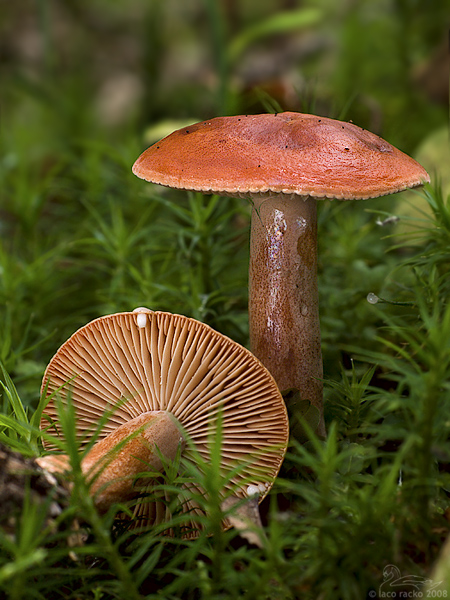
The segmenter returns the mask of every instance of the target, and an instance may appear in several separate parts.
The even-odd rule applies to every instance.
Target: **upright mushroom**
[[[297,388],[302,396],[318,408],[322,416],[317,432],[324,434],[321,348],[318,303],[317,266],[317,199],[332,198],[343,200],[366,199],[393,193],[429,182],[429,176],[417,162],[377,136],[353,124],[307,114],[287,113],[252,115],[213,118],[176,131],[147,149],[135,162],[132,172],[145,180],[173,188],[249,198],[253,204],[250,250],[249,285],[249,318],[251,350],[271,372],[281,390]]]
[[[274,380],[265,367],[246,349],[201,322],[179,315],[139,309],[133,312],[110,315],[95,320],[78,330],[58,351],[49,364],[44,375],[42,391],[51,398],[43,414],[41,426],[62,436],[58,422],[57,397],[66,403],[70,397],[76,413],[76,435],[82,446],[87,444],[103,419],[97,441],[82,460],[82,470],[92,482],[91,490],[98,508],[104,511],[113,503],[122,502],[137,495],[136,479],[142,472],[162,470],[161,454],[167,460],[173,460],[181,444],[185,460],[195,461],[195,449],[205,460],[209,460],[211,439],[220,414],[223,428],[222,453],[223,474],[231,474],[226,488],[239,498],[245,498],[257,486],[263,498],[271,487],[283,460],[288,441],[288,425],[285,405]],[[144,499],[136,505],[135,516],[138,522],[155,523],[166,519],[168,509],[161,502],[149,502]],[[68,465],[61,454],[51,454],[38,460],[42,467],[60,471]],[[188,496],[182,510],[196,510],[198,506]],[[186,535],[195,536],[199,529],[193,522]],[[46,440],[46,449],[55,451],[55,445]],[[194,445],[185,444],[186,434]]]

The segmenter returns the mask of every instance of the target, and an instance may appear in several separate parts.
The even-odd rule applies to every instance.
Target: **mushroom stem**
[[[320,410],[320,422],[316,431],[321,435],[325,435],[323,415],[323,404],[322,365],[317,274],[317,201],[309,196],[276,194],[261,196],[254,195],[251,229],[249,279],[249,320],[251,349],[271,373],[281,391],[297,387],[302,399],[307,399]]]
[[[82,470],[91,482],[90,492],[94,497],[97,508],[101,511],[105,511],[114,503],[126,501],[136,494],[137,490],[135,486],[136,480],[140,473],[147,471],[160,471],[164,468],[160,455],[169,460],[175,459],[179,445],[184,443],[178,422],[171,414],[165,411],[151,411],[142,414],[120,426],[107,436],[96,443],[82,460]]]
[[[163,462],[161,456],[168,460],[174,460],[180,444],[185,445],[179,423],[173,415],[166,411],[148,411],[120,426],[107,436],[96,443],[82,460],[81,467],[84,474],[91,482],[90,493],[94,498],[95,506],[102,512],[106,512],[112,504],[127,501],[139,491],[135,484],[139,474],[148,471],[162,472]],[[40,467],[53,474],[62,474],[71,470],[69,456],[65,454],[54,454],[36,458],[36,462]]]

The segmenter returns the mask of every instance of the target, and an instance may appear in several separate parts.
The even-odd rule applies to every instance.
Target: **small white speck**
[[[147,314],[142,312],[137,314],[137,324],[139,328],[145,328],[145,327],[147,323]]]
[[[304,317],[305,316],[308,314],[308,307],[305,305],[304,304],[301,308],[301,313]]]
[[[371,292],[371,293],[368,294],[366,300],[371,304],[375,304],[379,301],[379,297],[375,294]]]
[[[382,226],[382,227],[386,225],[395,223],[399,221],[400,219],[400,217],[393,215],[392,215],[383,220],[382,221],[379,217],[376,221],[376,223],[378,226]]]
[[[250,496],[259,496],[259,495],[261,491],[259,485],[249,485],[247,488],[247,495]]]

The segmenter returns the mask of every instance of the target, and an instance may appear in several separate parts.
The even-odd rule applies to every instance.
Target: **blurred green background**
[[[354,0],[350,1],[248,0],[23,0],[19,3],[0,2],[1,133],[0,140],[0,360],[34,398],[44,366],[58,346],[78,327],[101,314],[143,305],[199,317],[242,343],[247,344],[246,311],[247,261],[249,211],[244,201],[208,199],[147,185],[130,174],[133,162],[146,146],[179,126],[218,115],[286,110],[314,113],[353,122],[376,133],[420,159],[435,179],[448,186],[448,28],[450,9],[449,0]],[[326,203],[321,209],[321,303],[325,361],[337,365],[340,353],[335,348],[356,333],[371,336],[364,296],[381,288],[388,269],[379,263],[387,247],[372,215],[359,207]],[[393,198],[364,203],[364,209],[392,210]]]
[[[43,94],[52,95],[53,110],[69,120],[65,134],[93,136],[92,126],[110,130],[129,126],[146,125],[167,117],[184,119],[265,109],[264,97],[267,93],[285,109],[323,113],[333,117],[353,119],[411,150],[434,127],[442,123],[448,108],[448,37],[449,3],[444,0],[419,1],[415,0],[344,1],[246,0],[186,0],[76,1],[26,0],[17,5],[3,2],[1,11],[2,101],[10,108],[12,90],[8,84],[33,85],[37,101]],[[17,94],[26,94],[27,90],[13,85]],[[83,120],[85,109],[80,102],[91,107]]]
[[[314,1],[278,0],[185,0],[77,1],[25,0],[19,4],[2,2],[0,17],[2,62],[2,96],[4,126],[18,108],[27,122],[21,101],[48,102],[47,109],[60,117],[60,139],[53,140],[65,147],[76,138],[124,139],[124,131],[135,131],[164,119],[208,118],[214,115],[265,111],[269,97],[284,110],[312,111],[332,117],[353,120],[388,138],[411,153],[431,130],[445,123],[448,112],[448,47],[449,1],[390,0]]]

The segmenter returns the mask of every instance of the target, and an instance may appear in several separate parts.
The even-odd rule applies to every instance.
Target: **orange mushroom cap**
[[[343,200],[372,198],[397,192],[429,182],[429,176],[420,164],[378,136],[351,123],[305,114],[286,112],[285,113],[221,117],[214,118],[177,130],[142,153],[133,166],[134,174],[147,181],[175,188],[236,196],[271,192],[289,194],[308,195],[318,198],[334,198]]]

